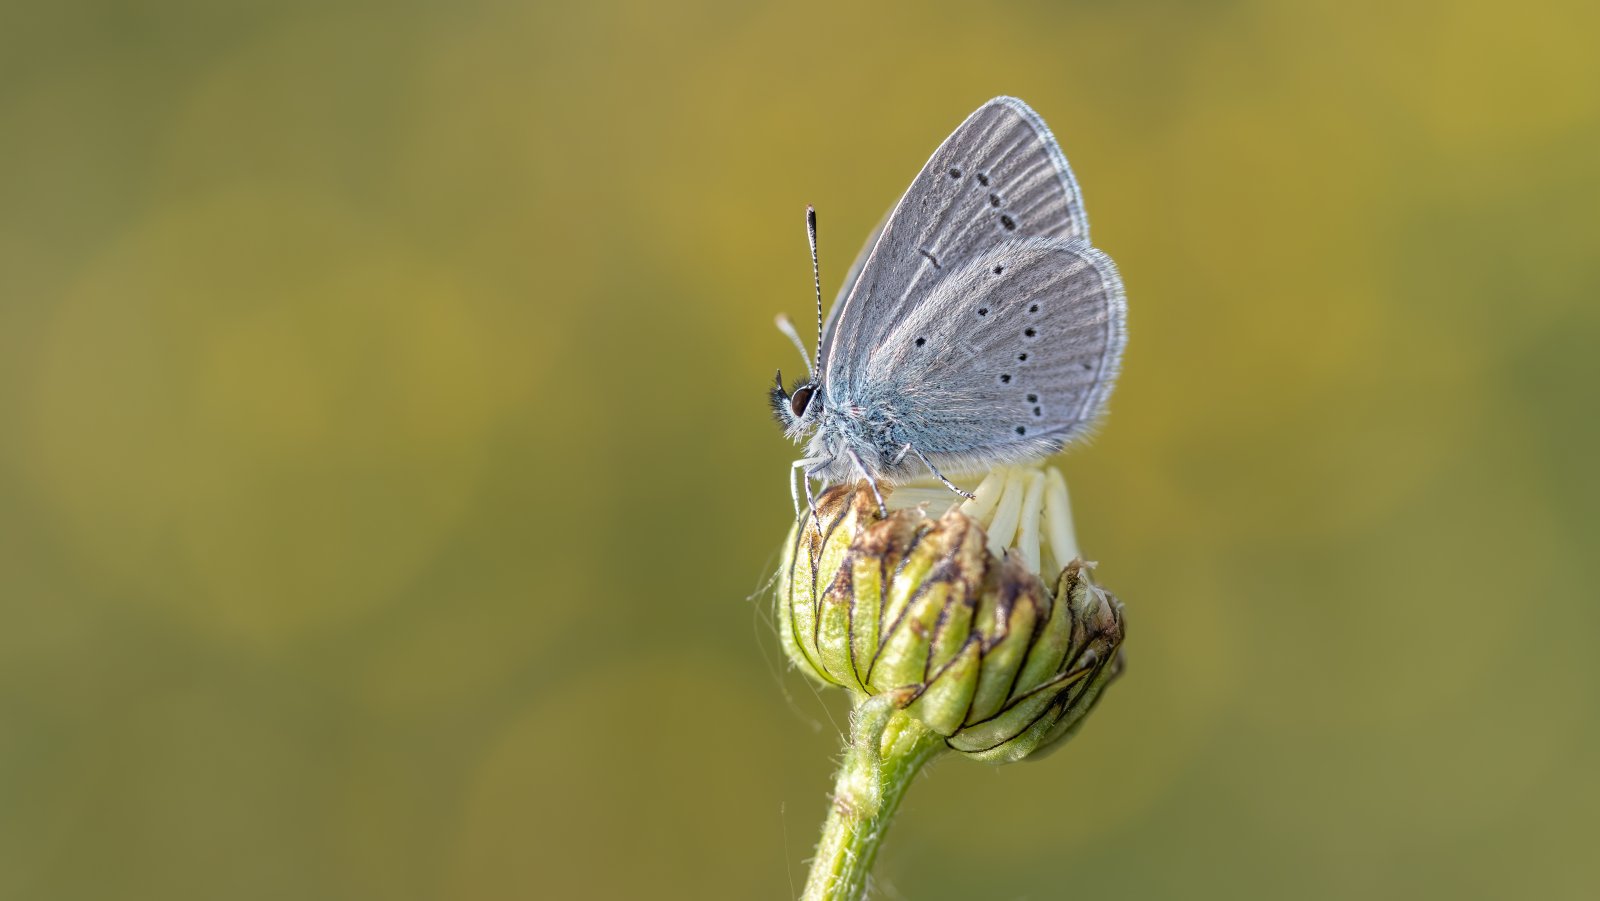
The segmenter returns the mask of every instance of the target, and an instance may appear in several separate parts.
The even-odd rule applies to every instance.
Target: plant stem
[[[946,748],[942,737],[896,708],[887,696],[873,698],[859,697],[852,713],[851,736],[837,777],[830,811],[814,856],[802,901],[859,901],[865,896],[869,874],[889,824],[907,788],[922,766]]]

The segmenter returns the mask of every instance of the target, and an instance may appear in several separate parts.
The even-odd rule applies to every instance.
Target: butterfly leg
[[[794,477],[798,475],[804,485],[807,502],[813,524],[818,536],[822,537],[822,532],[817,514],[816,500],[812,490],[811,479],[818,471],[807,467],[820,461],[812,458],[804,458],[793,463],[791,468],[790,487],[797,520],[800,516],[799,495]]]
[[[908,443],[905,447],[923,463],[936,478],[952,491],[969,500],[975,499],[975,495],[958,487],[951,482],[918,450]]]
[[[816,500],[812,490],[811,480],[812,476],[810,471],[806,471],[803,476],[803,480],[812,522],[818,538],[823,538],[823,533],[816,505]]]
[[[800,476],[800,470],[807,462],[803,460],[793,462],[791,468],[790,475],[788,480],[796,519],[800,519],[801,511],[799,496],[799,487],[796,481],[797,476]]]
[[[846,448],[847,453],[871,488],[879,508],[880,518],[887,518],[887,508],[876,479],[869,473],[858,453],[852,448]]]

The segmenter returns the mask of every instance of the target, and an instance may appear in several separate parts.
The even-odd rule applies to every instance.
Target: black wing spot
[[[1093,369],[1093,365],[1089,363],[1085,362],[1085,363],[1081,364],[1082,368],[1087,371]]]
[[[1016,426],[1015,430],[1018,435],[1026,435],[1026,427],[1018,425],[1020,426]]]
[[[988,307],[981,307],[976,310],[978,316],[986,316],[988,312]]]
[[[962,173],[959,169],[955,168],[951,168],[948,172],[949,176],[953,179],[959,179]]]
[[[981,186],[989,186],[990,180],[986,173],[978,172],[975,177]]]
[[[1004,270],[1004,265],[998,265],[993,268],[993,273],[997,275],[1003,274]]]
[[[996,193],[991,193],[988,198],[991,206],[997,208],[1001,205],[1001,197]]]
[[[924,346],[926,342],[926,337],[917,337],[914,342],[915,346],[920,347]]]
[[[999,381],[1003,384],[1009,384],[1013,377],[1009,374],[1001,374],[999,377]]]
[[[1038,399],[1038,394],[1031,393],[1026,396],[1027,402],[1032,403],[1037,403]]]
[[[1034,417],[1042,417],[1042,407],[1038,406],[1034,406],[1032,410]]]
[[[1017,358],[1019,361],[1024,362],[1027,360],[1029,355],[1025,352],[1019,354]]]
[[[1034,338],[1037,334],[1037,329],[1030,327],[1024,330],[1024,335],[1029,338]]]
[[[1008,231],[1015,230],[1016,226],[1015,220],[1008,214],[1002,214],[1000,220],[1003,227]]]
[[[1033,313],[1037,313],[1040,309],[1039,305],[1036,303],[1031,305],[1028,312]]]

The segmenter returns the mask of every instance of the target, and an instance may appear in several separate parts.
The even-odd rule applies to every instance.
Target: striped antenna
[[[817,322],[816,362],[812,369],[813,380],[821,377],[820,368],[821,346],[824,322],[823,313],[823,301],[820,283],[820,269],[818,261],[816,213],[813,206],[808,205],[806,212],[807,233],[813,267],[814,283],[816,298]]]

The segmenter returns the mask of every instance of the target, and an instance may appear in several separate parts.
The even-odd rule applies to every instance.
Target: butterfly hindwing
[[[889,328],[858,382],[869,393],[859,398],[898,424],[899,438],[954,469],[1051,452],[1089,430],[1101,412],[1120,364],[1126,329],[1123,284],[1109,257],[1080,240],[1033,238],[1002,242],[942,280],[925,301]]]

